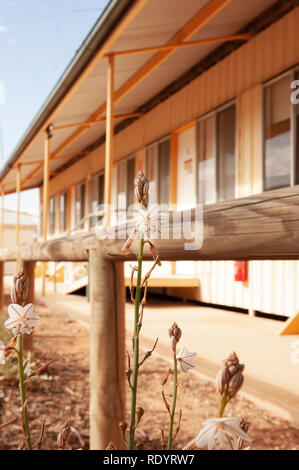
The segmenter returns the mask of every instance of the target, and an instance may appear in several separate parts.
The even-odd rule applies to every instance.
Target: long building
[[[209,205],[299,184],[298,118],[299,106],[292,103],[291,96],[296,90],[299,68],[299,2],[294,0],[253,0],[249,2],[234,0],[111,0],[101,16],[27,130],[0,175],[2,195],[31,188],[40,188],[41,203],[40,236],[47,239],[78,230],[92,231],[97,223],[112,224],[116,222],[113,211],[96,212],[99,205],[111,203],[114,209],[128,207],[134,202],[133,178],[141,168],[151,181],[150,194],[151,202],[164,203],[177,211],[200,204]],[[299,309],[299,260],[223,261],[166,261],[152,279],[152,288],[163,290],[167,294],[208,303],[247,309],[252,315],[255,311],[292,317]],[[87,268],[80,265],[65,269],[64,281],[67,291],[87,283]]]

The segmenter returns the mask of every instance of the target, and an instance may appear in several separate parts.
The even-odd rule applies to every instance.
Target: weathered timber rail
[[[290,259],[299,259],[299,186],[294,186],[232,201],[214,204],[205,207],[203,211],[203,247],[199,250],[185,250],[185,243],[191,241],[183,238],[162,240],[155,240],[162,260],[223,260]],[[21,245],[12,249],[0,250],[0,261],[15,260],[19,258],[25,261],[87,261],[89,249],[97,249],[100,254],[111,261],[136,260],[136,244],[131,247],[129,255],[124,255],[120,252],[125,240],[124,231],[130,229],[131,224],[119,226],[118,231],[122,238],[98,240],[93,233],[86,233],[45,241],[36,242]],[[178,221],[170,221],[170,234],[178,225]],[[144,256],[151,258],[148,250]],[[194,221],[194,210],[192,216]]]
[[[118,422],[123,419],[125,411],[125,374],[125,352],[124,317],[125,295],[123,261],[136,260],[136,243],[131,246],[129,255],[122,254],[121,249],[124,243],[126,231],[130,232],[134,224],[117,226],[118,238],[106,238],[98,239],[94,233],[84,233],[51,240],[21,245],[12,249],[4,249],[0,251],[0,304],[3,297],[3,265],[5,261],[19,260],[28,271],[31,279],[31,285],[34,285],[33,263],[37,261],[89,261],[90,290],[90,449],[104,449],[111,439],[120,449],[123,445],[119,435]],[[227,260],[284,259],[299,259],[299,185],[233,201],[214,204],[203,208],[203,244],[201,249],[185,250],[185,244],[194,241],[178,237],[155,241],[161,260]],[[170,221],[170,233],[180,225],[175,216]],[[195,228],[195,211],[192,215],[193,231]],[[145,251],[145,258],[151,259],[150,251]],[[194,237],[200,239],[200,232]],[[31,302],[34,295],[31,291]]]

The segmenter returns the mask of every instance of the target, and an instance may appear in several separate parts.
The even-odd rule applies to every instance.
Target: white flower
[[[193,358],[198,353],[193,352],[189,352],[187,348],[182,348],[179,352],[176,357],[178,361],[178,370],[181,371],[186,372],[190,369],[195,367],[195,366]]]
[[[218,450],[239,450],[239,438],[246,442],[250,442],[250,438],[248,436],[241,428],[238,419],[233,417],[226,417],[222,418],[215,418],[209,419],[203,422],[204,426],[196,438],[196,444],[199,449]]]
[[[39,316],[34,312],[34,304],[28,304],[23,307],[17,304],[10,304],[8,308],[9,319],[4,322],[4,326],[9,329],[11,329],[14,336],[19,336],[25,334],[30,334],[35,326],[37,325],[39,320]]]

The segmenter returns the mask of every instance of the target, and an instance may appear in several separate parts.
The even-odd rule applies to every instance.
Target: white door
[[[196,129],[194,125],[186,130],[179,133],[177,146],[178,150],[177,163],[177,210],[183,210],[195,207],[196,203]],[[179,274],[192,276],[196,276],[196,264],[192,261],[183,261],[179,262],[176,262],[176,273]]]

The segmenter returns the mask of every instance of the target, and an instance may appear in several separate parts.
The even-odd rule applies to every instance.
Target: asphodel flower
[[[25,334],[30,334],[39,321],[39,317],[34,311],[34,304],[28,304],[23,307],[17,304],[10,304],[8,307],[8,311],[9,317],[4,323],[5,328],[11,329],[14,336],[19,336]]]
[[[250,439],[246,432],[242,430],[238,419],[234,417],[224,417],[222,418],[215,418],[209,419],[203,422],[204,426],[196,438],[195,442],[198,449],[219,450],[239,450],[239,445],[240,439],[244,442],[250,442]]]
[[[189,352],[187,348],[183,347],[179,352],[176,357],[178,362],[177,361],[177,366],[179,371],[186,372],[190,369],[194,368],[195,366],[193,358],[195,357],[197,353],[195,352]]]

